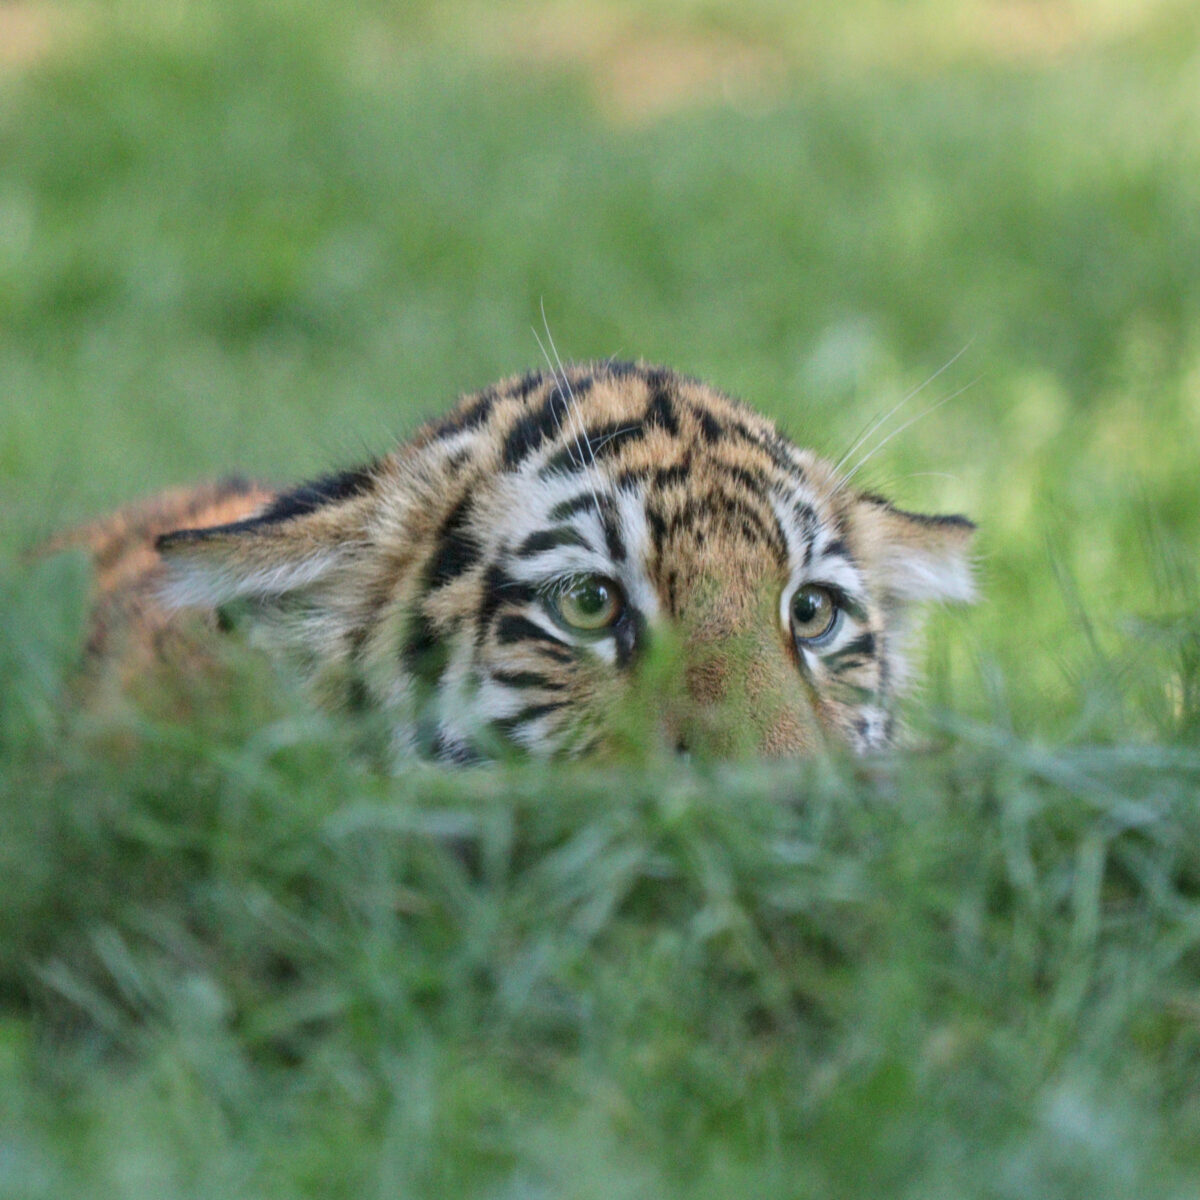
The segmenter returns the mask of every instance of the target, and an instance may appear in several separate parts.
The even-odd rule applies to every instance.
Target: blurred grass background
[[[350,4],[9,1],[0,5],[0,550],[7,559],[59,527],[160,487],[233,470],[287,482],[382,451],[461,392],[537,363],[542,305],[564,357],[647,357],[703,377],[776,416],[797,439],[839,458],[868,422],[937,374],[883,432],[954,395],[883,446],[857,477],[913,509],[966,511],[978,521],[985,603],[938,624],[930,695],[948,748],[865,777],[843,767],[602,776],[574,770],[380,782],[346,766],[342,732],[287,706],[255,677],[187,723],[136,711],[64,722],[60,712],[85,586],[71,562],[7,569],[0,592],[0,773],[4,802],[0,931],[0,1196],[249,1196],[1194,1195],[1197,1173],[1200,630],[1194,562],[1200,538],[1200,16],[1185,0],[866,0],[808,5],[766,0]]]

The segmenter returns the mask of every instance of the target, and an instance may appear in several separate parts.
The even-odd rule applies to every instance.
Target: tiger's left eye
[[[585,576],[573,580],[554,596],[552,603],[557,614],[564,624],[574,629],[586,632],[595,632],[608,628],[617,622],[623,609],[623,600],[619,586],[613,581],[601,576]]]
[[[797,590],[791,602],[791,625],[794,638],[801,643],[816,643],[830,635],[837,626],[841,613],[837,599],[831,589],[818,585],[807,585]]]

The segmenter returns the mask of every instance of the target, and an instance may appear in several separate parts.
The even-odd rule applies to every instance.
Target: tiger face
[[[614,748],[632,722],[671,749],[690,753],[804,755],[830,743],[866,753],[894,739],[894,701],[907,682],[905,649],[921,602],[970,600],[969,520],[912,515],[848,486],[829,463],[789,442],[769,421],[709,387],[666,370],[639,365],[601,364],[515,378],[464,399],[452,413],[376,463],[283,493],[235,523],[167,532],[156,541],[166,569],[160,592],[171,610],[199,607],[238,614],[256,640],[293,662],[326,705],[368,709],[386,721],[398,757],[424,753],[446,762],[465,763],[518,749],[538,755],[572,755]]]

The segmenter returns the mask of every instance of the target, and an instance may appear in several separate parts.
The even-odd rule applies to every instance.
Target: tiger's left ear
[[[326,478],[280,495],[257,514],[234,524],[177,530],[160,536],[155,545],[167,568],[161,597],[169,607],[218,607],[246,599],[268,609],[293,597],[318,595],[340,578],[356,559],[362,543],[360,508],[373,483],[369,469]]]
[[[886,593],[903,603],[933,601],[971,603],[976,597],[973,566],[969,553],[975,525],[964,516],[928,516],[901,511],[879,497],[861,496],[855,504],[855,530],[866,562]]]

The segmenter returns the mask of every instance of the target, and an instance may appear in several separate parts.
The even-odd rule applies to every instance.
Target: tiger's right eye
[[[590,575],[571,580],[549,598],[552,611],[569,628],[584,632],[599,632],[614,625],[620,617],[624,606],[620,588],[614,581],[598,575]]]
[[[824,586],[810,584],[799,589],[791,601],[791,619],[792,633],[798,644],[807,645],[817,645],[828,639],[840,621],[840,610],[837,599],[832,590]]]

